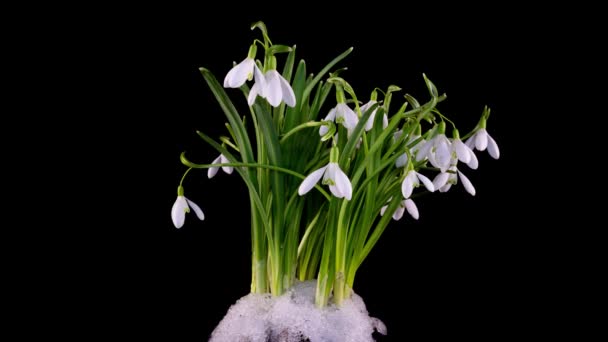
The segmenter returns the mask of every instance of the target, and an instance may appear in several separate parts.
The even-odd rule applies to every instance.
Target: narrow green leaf
[[[199,69],[217,100],[225,114],[234,132],[237,144],[241,152],[241,157],[244,162],[250,162],[254,161],[252,147],[246,130],[236,109],[226,93],[213,74],[207,69],[201,68]]]
[[[288,131],[290,130],[299,124],[305,121],[301,116],[302,100],[303,93],[305,85],[306,77],[306,64],[304,60],[300,60],[298,67],[296,71],[292,85],[293,90],[296,97],[296,105],[294,108],[288,107],[286,110],[284,122],[284,131]]]
[[[432,97],[438,97],[438,92],[436,87],[427,77],[423,72],[423,77],[429,91]]]
[[[291,52],[292,50],[292,48],[288,46],[284,45],[280,45],[276,44],[278,45],[273,45],[268,49],[268,53],[274,54],[281,53]]]

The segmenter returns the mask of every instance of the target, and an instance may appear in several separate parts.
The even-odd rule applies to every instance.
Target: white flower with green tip
[[[484,151],[487,147],[488,152],[493,159],[499,159],[500,153],[498,146],[496,142],[487,132],[485,128],[480,128],[464,143],[472,149],[476,149],[480,151]]]
[[[217,158],[212,161],[212,164],[218,164],[229,163],[229,160],[222,154],[220,154]],[[208,178],[213,178],[217,173],[219,169],[219,167],[210,167],[208,170]],[[233,172],[233,167],[229,166],[222,166],[221,168],[225,173],[230,174]]]
[[[197,216],[200,220],[204,220],[204,214],[201,208],[196,204],[184,196],[183,186],[182,188],[181,184],[178,188],[178,195],[176,200],[172,208],[171,215],[173,223],[177,229],[182,227],[184,223],[185,219],[185,214],[190,212],[190,208],[192,208]]]
[[[327,165],[316,170],[309,174],[302,182],[298,190],[299,195],[301,196],[309,192],[321,179],[323,176],[323,184],[329,185],[330,190],[335,197],[350,200],[352,196],[352,186],[348,177],[341,169],[338,163],[338,150],[336,147],[332,147],[330,154],[330,161]]]
[[[451,187],[453,185],[458,183],[458,178],[461,181],[466,191],[475,197],[476,191],[473,185],[468,178],[462,172],[458,170],[456,165],[457,161],[456,159],[453,159],[450,167],[447,172],[441,172],[434,178],[433,183],[434,187],[441,192],[447,192]]]
[[[240,63],[234,66],[227,74],[224,80],[224,87],[229,88],[238,88],[242,86],[246,81],[251,79],[253,75],[255,66],[255,62],[253,58],[247,57]]]
[[[419,220],[419,214],[418,209],[416,205],[412,199],[406,199],[402,200],[399,206],[396,210],[392,217],[393,219],[397,221],[401,219],[405,211],[406,210],[414,219]],[[381,216],[383,216],[385,212],[389,205],[386,205],[381,208]]]
[[[402,195],[407,199],[411,197],[414,187],[418,187],[421,181],[430,193],[435,191],[433,184],[430,179],[414,170],[410,170],[406,175],[402,183]]]

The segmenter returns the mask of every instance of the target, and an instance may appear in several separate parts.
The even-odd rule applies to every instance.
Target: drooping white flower
[[[200,220],[204,220],[204,214],[200,207],[196,204],[188,199],[183,195],[183,188],[181,194],[177,198],[172,208],[171,216],[174,225],[178,229],[182,227],[184,223],[185,219],[185,214],[190,212],[190,208],[192,208],[197,216]],[[177,193],[180,193],[179,189]]]
[[[267,83],[265,77],[261,70],[256,65],[254,68],[255,82],[250,91],[248,97],[248,102],[249,106],[253,105],[258,95],[265,99],[266,95]]]
[[[487,132],[485,128],[480,128],[464,143],[472,149],[476,149],[480,151],[484,151],[487,147],[489,153],[491,157],[495,159],[499,159],[500,153],[498,146],[496,142]]]
[[[401,186],[403,196],[407,199],[412,195],[413,189],[419,185],[419,182],[422,182],[428,191],[432,192],[436,191],[430,179],[414,170],[410,170],[406,175],[402,183],[402,188]]]
[[[373,127],[373,122],[374,124],[375,116],[377,111],[377,107],[371,114],[366,123],[365,128],[366,131],[370,131]],[[361,115],[365,114],[367,110],[377,103],[378,102],[374,100],[370,100],[369,102],[360,107]],[[383,129],[385,129],[388,125],[388,117],[386,113],[385,113],[383,117]]]
[[[255,62],[253,58],[247,57],[240,63],[234,66],[227,74],[224,80],[224,87],[229,88],[238,88],[242,86],[247,80],[252,78],[254,72]]]
[[[451,152],[452,150],[451,143],[447,137],[441,132],[421,146],[416,156],[416,160],[421,162],[426,156],[433,166],[439,168],[443,173],[450,167]]]
[[[419,216],[419,213],[416,205],[412,199],[406,199],[402,200],[399,206],[396,210],[392,217],[396,221],[401,219],[403,215],[406,209],[410,215],[415,219],[418,220]],[[383,216],[385,212],[389,205],[386,205],[381,208],[381,216]]]
[[[357,116],[353,110],[348,107],[345,103],[338,103],[335,107],[331,109],[327,116],[322,120],[327,121],[333,121],[337,123],[341,123],[348,131],[352,131],[356,126],[359,120]],[[319,135],[324,136],[328,132],[328,128],[325,126],[321,126],[319,130]]]
[[[220,154],[217,158],[212,161],[212,164],[229,163],[229,160],[222,154]],[[219,167],[210,167],[208,170],[208,178],[213,178],[217,173],[219,169]],[[233,167],[229,166],[221,166],[222,169],[225,173],[230,174],[233,172]]]
[[[452,152],[456,154],[457,159],[464,163],[468,164],[474,156],[474,152],[472,151],[470,147],[465,144],[458,138],[454,138],[451,142]]]
[[[303,195],[309,192],[319,181],[323,176],[323,184],[328,184],[331,192],[335,197],[350,200],[352,196],[352,185],[346,174],[341,170],[338,164],[334,162],[329,162],[331,163],[314,171],[305,178],[301,184],[298,190],[299,195]]]
[[[255,97],[260,96],[266,99],[271,105],[275,107],[279,106],[282,101],[290,107],[294,107],[296,103],[295,95],[292,88],[282,75],[275,70],[269,70],[263,75],[257,66],[255,68],[255,80],[256,82],[250,91],[248,98],[248,102],[251,107],[255,101]]]
[[[470,181],[462,172],[458,170],[456,165],[457,161],[453,159],[450,167],[448,172],[442,172],[436,175],[433,182],[435,189],[439,189],[440,192],[447,192],[451,187],[453,185],[458,183],[458,178],[461,181],[466,191],[475,197],[476,192],[475,188]]]

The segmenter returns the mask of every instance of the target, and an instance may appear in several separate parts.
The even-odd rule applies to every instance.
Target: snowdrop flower
[[[358,122],[358,117],[353,110],[348,107],[345,103],[337,103],[336,107],[332,108],[328,114],[323,120],[326,121],[333,121],[337,123],[341,123],[347,130],[352,131],[356,126]],[[325,126],[321,126],[319,130],[319,135],[322,136],[328,132],[328,128]]]
[[[418,186],[420,181],[424,184],[428,191],[432,192],[436,191],[430,179],[414,170],[410,170],[407,174],[402,183],[402,187],[401,187],[404,198],[408,199],[411,195],[413,191],[414,187]]]
[[[251,79],[253,75],[255,64],[254,59],[247,57],[240,63],[235,66],[229,71],[224,80],[224,88],[238,88],[242,86],[246,81]]]
[[[255,64],[255,59],[257,48],[254,42],[250,47],[248,55],[242,62],[234,66],[227,74],[224,80],[224,87],[229,88],[238,88],[242,86],[247,80],[251,80],[254,72]]]
[[[440,133],[424,144],[419,150],[416,156],[416,160],[421,162],[426,156],[434,167],[439,168],[443,173],[449,168],[450,164],[451,154],[452,150],[451,143],[444,133]]]
[[[472,149],[476,149],[480,151],[484,151],[487,147],[489,153],[491,157],[495,159],[499,159],[500,153],[498,146],[494,139],[487,133],[486,129],[482,127],[475,132],[466,142],[465,144]]]
[[[460,140],[459,134],[457,129],[454,129],[454,137],[451,144],[453,153],[452,158],[458,159],[450,164],[454,164],[459,160],[464,163],[468,165],[472,169],[478,169],[478,160],[475,154],[471,148]]]
[[[331,192],[335,197],[350,200],[352,196],[352,185],[346,174],[341,170],[337,162],[338,158],[338,149],[333,146],[330,155],[330,162],[325,166],[314,171],[303,180],[298,190],[299,195],[301,196],[309,192],[319,181],[323,176],[323,184],[328,184]]]
[[[373,127],[373,122],[374,124],[375,116],[377,111],[377,107],[371,114],[369,118],[366,123],[365,128],[366,131],[370,131]],[[369,102],[360,107],[361,114],[363,115],[370,108],[375,104],[378,102],[374,100],[370,100]],[[385,129],[388,125],[388,118],[386,112],[383,117],[383,129]]]
[[[217,158],[213,160],[211,164],[229,163],[229,160],[222,154],[220,154]],[[219,167],[210,167],[208,170],[208,178],[213,178],[217,173],[219,169]],[[229,166],[222,166],[221,168],[225,173],[230,174],[233,172],[233,167]]]
[[[392,217],[393,219],[397,221],[401,219],[403,215],[406,209],[410,215],[415,219],[418,220],[419,216],[418,208],[417,207],[413,200],[409,199],[404,199],[406,200],[402,200],[399,206],[396,210]],[[386,205],[381,208],[381,216],[383,216],[385,212],[389,205]]]
[[[251,89],[248,98],[248,102],[250,106],[254,103],[257,96],[264,98],[274,107],[279,106],[282,101],[290,107],[294,107],[296,103],[295,95],[292,88],[285,78],[273,68],[269,70],[264,74],[255,66],[255,84]],[[271,65],[276,66],[276,58],[272,56],[272,61]]]
[[[185,197],[183,187],[180,185],[178,188],[178,196],[172,208],[171,216],[174,225],[178,229],[182,227],[184,223],[185,219],[185,214],[190,212],[190,208],[192,208],[197,216],[200,220],[204,220],[204,216],[203,212],[199,206]]]
[[[474,158],[474,153],[469,146],[468,146],[461,141],[460,138],[454,138],[451,142],[452,152],[456,154],[457,159],[466,164],[468,164],[471,160],[472,156],[472,154]]]
[[[457,184],[459,178],[462,183],[466,191],[475,197],[476,191],[473,185],[470,181],[462,172],[457,169],[456,165],[457,159],[455,162],[454,159],[449,169],[450,172],[441,172],[434,178],[433,183],[435,189],[439,189],[440,192],[446,192],[450,189],[453,184]]]
[[[289,83],[275,70],[269,70],[263,75],[258,75],[259,69],[256,72],[256,82],[252,88],[249,95],[248,100],[249,105],[253,105],[255,99],[258,95],[265,99],[274,107],[280,106],[281,100],[290,107],[294,107],[296,103],[295,95]]]

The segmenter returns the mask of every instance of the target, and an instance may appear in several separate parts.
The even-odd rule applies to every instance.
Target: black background
[[[424,102],[427,96],[422,75],[423,71],[448,98],[439,108],[457,123],[462,133],[474,127],[485,104],[493,108],[487,129],[501,147],[501,157],[498,161],[481,152],[479,170],[462,169],[478,190],[473,198],[459,185],[446,194],[434,194],[419,201],[420,221],[407,217],[390,225],[357,274],[354,290],[365,299],[369,313],[387,323],[389,336],[379,341],[402,341],[408,338],[518,336],[522,330],[539,323],[538,313],[546,295],[537,282],[547,270],[548,261],[538,251],[543,233],[533,203],[540,199],[530,184],[533,156],[530,150],[538,117],[534,99],[540,94],[536,80],[544,70],[545,55],[541,53],[554,39],[544,29],[537,29],[535,14],[516,8],[461,8],[455,9],[373,7],[355,10],[315,10],[304,4],[298,9],[272,11],[226,4],[213,8],[147,8],[106,24],[119,32],[107,39],[111,50],[91,49],[105,62],[99,76],[111,85],[102,93],[110,105],[97,115],[104,128],[100,138],[108,145],[94,150],[105,161],[99,165],[100,183],[93,186],[101,193],[109,192],[121,200],[102,203],[102,215],[85,219],[91,226],[103,221],[104,228],[84,237],[79,248],[85,253],[95,250],[95,258],[85,282],[94,286],[92,301],[84,304],[113,312],[94,320],[90,335],[125,328],[136,337],[161,337],[174,341],[204,341],[236,300],[248,293],[250,278],[249,206],[245,187],[236,175],[220,174],[210,181],[204,171],[192,171],[185,184],[186,196],[200,205],[207,216],[203,223],[188,214],[184,228],[176,230],[171,223],[170,212],[184,167],[178,157],[185,149],[193,161],[211,162],[218,154],[195,135],[197,129],[217,138],[224,133],[224,116],[197,69],[204,65],[221,81],[234,61],[241,62],[257,32],[248,30],[251,23],[263,19],[275,44],[297,45],[297,58],[305,58],[309,72],[318,72],[325,64],[352,45],[355,51],[339,65],[350,68],[343,75],[364,99],[375,86],[383,88],[394,83]],[[245,101],[238,90],[228,90],[239,109],[246,110]]]

